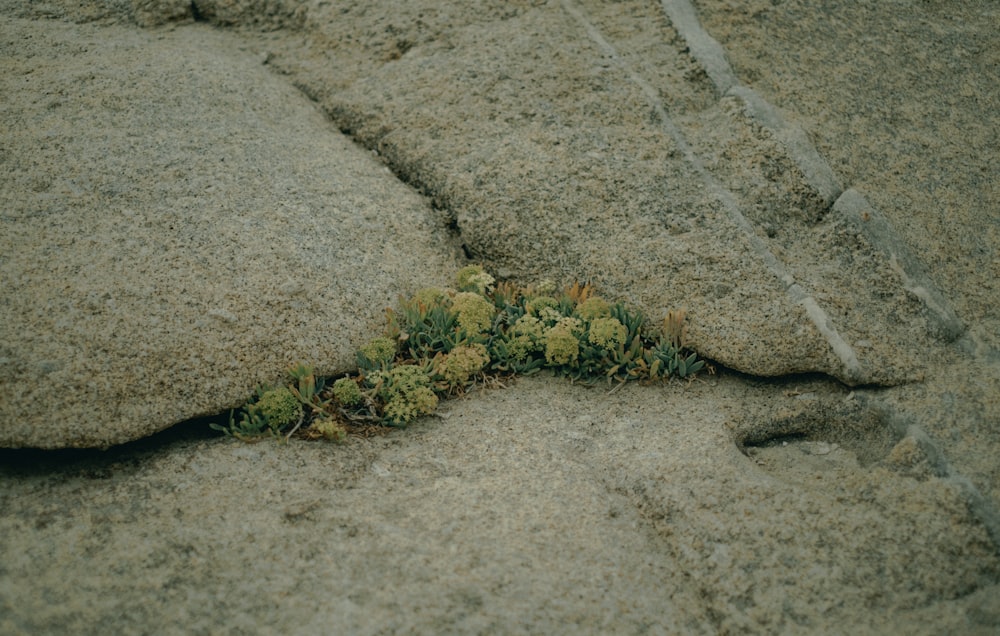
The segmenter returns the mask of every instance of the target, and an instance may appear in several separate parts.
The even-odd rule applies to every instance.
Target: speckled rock
[[[321,443],[249,444],[171,430],[169,439],[98,453],[0,455],[0,632],[66,632],[89,634],[143,632],[166,623],[185,633],[327,633],[331,628],[348,633],[563,633],[567,627],[579,633],[987,633],[998,626],[995,601],[1000,560],[985,528],[965,504],[961,490],[944,477],[911,474],[891,460],[893,439],[877,427],[880,417],[833,382],[803,381],[780,387],[731,377],[657,387],[629,385],[610,394],[542,376],[442,404],[437,416],[396,434],[335,447]],[[767,439],[754,434],[767,423],[808,438]]]
[[[996,1],[827,3],[713,0],[502,2],[298,2],[294,29],[274,31],[270,16],[239,13],[248,3],[225,3],[244,26],[237,41],[197,24],[191,2],[156,29],[136,34],[134,5],[124,0],[0,0],[1,14],[33,22],[0,22],[0,149],[3,286],[58,280],[47,295],[0,295],[0,312],[38,330],[2,331],[0,404],[25,404],[26,423],[50,431],[114,408],[125,418],[149,415],[136,402],[201,404],[206,388],[253,383],[256,369],[281,372],[276,356],[339,347],[397,287],[445,276],[448,233],[510,277],[586,276],[655,312],[687,304],[692,341],[719,361],[759,374],[818,369],[850,382],[924,377],[902,386],[849,386],[816,374],[764,379],[727,370],[665,385],[583,388],[541,374],[450,400],[403,432],[336,445],[302,443],[244,445],[192,422],[112,450],[0,451],[0,633],[470,633],[949,633],[993,635],[1000,631],[1000,379],[996,237],[995,118],[1000,89]],[[242,358],[207,379],[178,367],[172,350],[131,354],[145,375],[121,376],[112,364],[85,377],[119,383],[105,406],[63,372],[46,339],[88,348],[86,360],[142,342],[116,315],[139,299],[139,329],[173,336],[194,369],[208,357],[196,348],[262,319],[276,340],[234,342]],[[434,198],[434,211],[396,185],[371,177],[371,159],[328,137],[329,123],[265,75],[246,56],[287,74],[396,173]],[[179,254],[181,289],[155,286],[160,264]],[[267,274],[289,265],[318,283],[300,292],[298,272],[274,288]],[[112,153],[122,136],[159,154]],[[69,222],[86,206],[103,206],[84,229]],[[87,278],[104,269],[126,283],[108,288]],[[190,316],[183,328],[160,326],[169,315]],[[336,286],[363,280],[354,299]],[[75,28],[53,18],[120,28]],[[380,270],[399,248],[400,270]],[[344,242],[329,238],[329,217]],[[167,369],[170,383],[145,368]]]
[[[190,417],[214,413],[243,402],[257,384],[280,381],[288,367],[302,361],[327,374],[352,367],[354,349],[382,325],[384,308],[421,286],[446,282],[457,268],[447,230],[425,200],[397,180],[366,151],[353,145],[300,93],[266,69],[257,53],[240,48],[232,38],[203,26],[161,33],[50,22],[42,32],[21,19],[4,20],[0,28],[4,140],[0,178],[0,391],[0,446],[106,446],[142,437]]]
[[[504,276],[586,278],[642,306],[655,319],[669,308],[687,308],[691,343],[709,358],[758,376],[819,371],[852,385],[920,380],[929,366],[925,353],[933,342],[964,337],[963,309],[983,314],[983,301],[952,306],[936,263],[954,264],[956,239],[977,242],[979,272],[992,272],[987,241],[939,223],[937,235],[953,238],[928,254],[906,218],[920,181],[907,180],[908,194],[880,178],[879,151],[843,156],[830,145],[852,138],[841,121],[820,133],[826,114],[810,114],[809,92],[823,89],[849,113],[855,82],[882,76],[880,72],[802,83],[790,97],[769,77],[757,90],[751,62],[741,57],[767,37],[731,47],[735,71],[714,36],[724,39],[760,27],[747,16],[773,16],[776,25],[809,25],[798,2],[778,10],[755,2],[734,12],[707,1],[694,8],[687,0],[605,3],[578,1],[508,3],[502,7],[425,2],[346,5],[278,0],[265,3],[213,0],[190,3],[136,0],[126,7],[89,2],[53,3],[43,10],[19,0],[7,0],[23,13],[112,20],[116,6],[122,20],[150,24],[199,19],[261,31],[287,25],[301,36],[257,39],[267,59],[322,105],[338,125],[381,156],[400,178],[430,195],[446,213],[468,251]],[[987,103],[994,97],[959,48],[939,49],[958,73],[935,70],[931,75],[953,94]],[[820,34],[788,32],[805,46],[830,37],[854,62],[864,47],[844,28]],[[989,3],[964,7],[965,35],[978,43],[990,15]],[[958,146],[932,142],[964,157],[970,178],[988,168],[958,151],[991,137],[985,130]],[[861,25],[876,8],[862,4],[843,15],[848,24]],[[991,329],[978,326],[967,341],[970,350],[992,341]],[[897,131],[869,130],[872,147],[889,147]],[[925,28],[909,27],[918,43],[936,37]],[[884,102],[890,94],[874,84],[867,93]],[[986,187],[980,201],[987,208],[996,195]],[[845,188],[860,205],[841,205]],[[704,11],[711,34],[700,27],[697,11]],[[989,286],[995,275],[976,276],[978,286]],[[918,208],[934,210],[934,200],[923,197]],[[977,130],[983,123],[969,119],[961,129]],[[869,231],[869,206],[880,230]],[[874,207],[856,193],[861,184]],[[785,110],[787,98],[802,108]],[[828,141],[813,149],[816,136]]]
[[[273,64],[289,73],[347,132],[380,154],[400,177],[429,193],[450,215],[468,251],[503,275],[528,280],[540,277],[592,279],[609,295],[634,301],[656,321],[670,308],[687,308],[691,342],[700,352],[729,367],[760,376],[822,371],[850,384],[895,383],[919,378],[927,363],[922,355],[934,336],[922,306],[884,252],[863,231],[830,209],[842,188],[793,121],[776,129],[764,125],[781,120],[780,109],[756,100],[721,95],[657,2],[583,2],[515,3],[493,8],[424,1],[404,5],[311,6],[302,28],[309,37],[260,42],[274,52]]]

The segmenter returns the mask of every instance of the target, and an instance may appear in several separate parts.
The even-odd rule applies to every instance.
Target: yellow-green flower
[[[437,372],[452,386],[458,386],[465,385],[475,373],[479,372],[490,360],[485,346],[481,344],[474,344],[467,346],[458,346],[445,356]]]
[[[573,333],[578,336],[582,334],[584,330],[584,324],[580,319],[573,317],[568,317],[560,316],[557,325],[568,329]]]
[[[546,335],[545,352],[546,360],[549,364],[562,365],[572,364],[577,361],[579,353],[579,341],[569,324],[560,323],[548,330]]]
[[[265,418],[269,427],[275,430],[296,422],[301,415],[301,403],[288,387],[280,387],[263,392],[257,402],[249,407]]]
[[[623,343],[628,334],[626,327],[618,320],[614,318],[596,318],[590,322],[588,341],[593,344],[609,350],[615,349],[619,344]]]
[[[536,317],[528,314],[519,317],[511,327],[511,332],[515,335],[524,335],[538,341],[544,340],[544,336],[546,329],[545,325]]]
[[[493,289],[493,285],[495,281],[494,277],[484,271],[483,267],[479,265],[469,265],[459,270],[456,276],[456,282],[457,286],[460,291],[474,291],[479,294],[482,295]]]
[[[363,397],[362,393],[356,381],[348,377],[336,380],[333,385],[332,390],[334,396],[343,406],[353,406],[361,402]]]
[[[510,360],[520,363],[528,359],[534,352],[539,351],[544,347],[544,341],[536,341],[527,335],[521,334],[506,339],[506,354]]]
[[[601,298],[594,296],[579,304],[576,308],[576,313],[583,319],[589,321],[598,318],[610,317],[611,308],[608,302]]]
[[[550,279],[543,279],[537,283],[534,287],[535,292],[541,295],[551,296],[557,289],[555,282]]]
[[[410,303],[422,305],[428,308],[437,305],[443,305],[448,297],[447,292],[443,289],[436,287],[427,287],[419,290],[411,299]]]
[[[385,337],[378,337],[360,348],[358,352],[359,362],[363,367],[370,368],[374,368],[392,362],[396,354],[396,344],[391,338]]]
[[[459,325],[470,333],[480,333],[488,331],[491,327],[496,310],[493,304],[480,295],[470,292],[458,292],[452,300],[452,309],[457,315]]]
[[[339,443],[345,441],[347,437],[347,431],[340,423],[329,417],[319,417],[311,424],[310,428],[327,440]]]
[[[421,415],[427,415],[434,411],[438,403],[438,398],[430,388],[420,387],[404,395],[400,394],[393,397],[385,406],[384,415],[386,422],[395,425],[404,425]]]
[[[536,316],[540,316],[544,309],[556,309],[559,305],[558,300],[550,296],[537,296],[527,300],[525,304],[526,313]]]
[[[386,422],[395,425],[404,425],[421,415],[432,414],[438,403],[438,398],[430,387],[431,381],[424,369],[415,365],[400,365],[383,374],[383,387],[380,392],[385,402],[384,417]]]

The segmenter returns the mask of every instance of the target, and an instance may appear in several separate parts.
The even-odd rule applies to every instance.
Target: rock
[[[568,2],[489,9],[468,5],[440,9],[435,1],[365,7],[312,6],[304,26],[310,38],[276,46],[272,62],[318,100],[340,126],[383,157],[400,178],[422,189],[450,212],[468,252],[501,274],[524,280],[555,276],[593,280],[607,296],[631,300],[657,321],[672,307],[688,310],[690,343],[702,354],[726,366],[759,376],[821,371],[850,384],[892,384],[920,377],[932,333],[922,304],[909,291],[885,250],[830,208],[840,186],[802,131],[757,95],[742,90],[723,97],[687,53],[682,36],[671,26],[658,2],[602,5]],[[390,21],[392,29],[370,27]],[[875,343],[861,350],[852,343]]]
[[[801,408],[801,402],[764,383],[756,387],[737,376],[659,387],[630,384],[609,394],[539,374],[506,389],[485,391],[441,405],[441,414],[390,436],[351,440],[344,446],[304,442],[247,444],[178,430],[106,452],[49,453],[0,451],[0,563],[0,630],[4,633],[144,633],[168,623],[192,632],[327,633],[377,634],[412,630],[423,633],[564,633],[568,624],[580,633],[969,633],[970,623],[988,632],[997,625],[996,582],[1000,558],[960,492],[934,476],[920,481],[854,457],[876,441],[860,436],[828,456],[805,455],[794,446],[767,448],[756,458],[740,453],[725,423],[742,427],[780,408]],[[822,438],[840,437],[862,409],[838,406],[840,388],[828,380],[800,386],[818,394],[809,425]]]
[[[655,311],[686,303],[698,350],[757,374],[816,368],[849,380],[905,378],[916,350],[929,370],[922,383],[850,389],[819,374],[769,379],[728,372],[654,386],[581,387],[541,374],[497,390],[478,388],[403,431],[344,443],[242,444],[193,422],[109,451],[0,449],[0,633],[145,633],[169,624],[192,633],[459,632],[642,632],[997,633],[1000,568],[1000,319],[997,307],[999,225],[986,222],[983,210],[997,210],[995,108],[1000,98],[996,2],[842,3],[700,0],[683,21],[658,9],[691,9],[686,0],[528,3],[348,2],[310,2],[300,31],[242,33],[245,52],[205,25],[175,24],[138,34],[126,0],[0,0],[0,308],[0,389],[2,427],[70,431],[115,408],[129,414],[203,399],[205,386],[228,390],[218,373],[246,387],[281,373],[280,354],[336,346],[409,280],[443,279],[450,232],[512,276],[588,276]],[[137,343],[135,324],[104,324],[136,301],[138,326],[156,337],[161,316],[185,315],[173,348],[128,358],[169,374],[126,377],[112,364],[76,379],[48,341],[91,347],[69,362],[109,359],[116,326]],[[441,219],[329,132],[330,124],[247,59],[282,70],[406,179],[438,200]],[[203,347],[243,328],[249,316],[274,328],[274,340],[233,342],[238,364],[205,377],[177,367],[172,349]],[[332,276],[271,278],[281,269],[335,272],[358,296],[328,290]],[[183,289],[154,287],[162,262],[176,262]],[[724,49],[670,30],[677,21],[700,30],[701,20]],[[328,224],[290,225],[328,214],[351,243],[331,240]],[[360,228],[393,246],[415,236],[392,261]],[[86,277],[108,269],[130,287],[101,286]],[[106,376],[123,388],[96,397],[85,386]],[[59,24],[53,18],[131,26],[103,29]],[[62,284],[26,296],[28,282],[60,278]],[[111,154],[123,138],[150,152]],[[253,252],[242,256],[224,241],[237,234]],[[801,161],[803,142],[815,143],[820,152]],[[240,19],[270,29],[265,14]],[[823,178],[826,160],[840,185]]]
[[[148,27],[160,25],[170,22],[194,19],[193,9],[198,4],[185,0],[132,0],[131,7],[135,21],[140,25]]]
[[[258,56],[221,32],[197,26],[166,32],[48,22],[43,30],[12,18],[1,25],[4,70],[0,78],[5,132],[0,174],[0,302],[0,447],[109,446],[148,435],[188,418],[218,412],[242,403],[258,384],[279,382],[289,367],[303,361],[326,375],[354,367],[354,349],[384,325],[384,308],[422,286],[447,282],[457,267],[447,229],[425,201],[334,128],[302,94],[260,65]]]
[[[201,20],[221,25],[247,24],[262,27],[292,26],[300,22],[306,13],[306,4],[284,0],[270,0],[263,2],[255,0],[133,0],[131,8],[135,21],[142,26],[155,26],[177,21]]]

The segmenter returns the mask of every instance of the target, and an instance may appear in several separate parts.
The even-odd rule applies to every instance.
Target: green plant
[[[494,372],[522,375],[529,375],[543,368],[546,337],[546,326],[536,317],[525,313],[522,307],[508,305],[505,311],[508,315],[506,320],[501,321],[500,331],[491,338],[489,347],[490,367]]]
[[[481,334],[490,330],[496,311],[492,303],[481,295],[471,292],[459,292],[452,298],[451,309],[456,315],[458,324],[467,334]]]
[[[337,380],[333,385],[332,390],[333,397],[339,402],[346,407],[358,406],[362,402],[364,397],[358,385],[357,381],[349,377],[345,377]]]
[[[270,435],[277,436],[283,428],[300,422],[302,417],[302,405],[295,393],[288,387],[277,387],[275,388],[259,388],[255,399],[243,406],[238,419],[234,417],[234,412],[230,411],[228,426],[224,427],[213,423],[211,427],[243,440],[251,440]]]
[[[464,388],[470,381],[473,376],[478,373],[491,361],[486,346],[479,343],[468,345],[463,345],[453,348],[450,353],[436,356],[434,362],[434,378],[440,380],[442,389],[448,391]]]
[[[389,312],[390,324],[390,332],[396,333],[406,354],[412,359],[431,358],[439,352],[446,353],[459,344],[469,339],[469,335],[459,326],[457,313],[451,310],[451,298],[445,297],[436,303],[428,305],[416,297],[402,304],[399,312]]]
[[[686,345],[684,312],[669,312],[658,331],[650,327],[642,313],[628,309],[623,303],[612,304],[595,294],[590,284],[575,284],[559,293],[551,282],[525,287],[497,281],[476,264],[461,269],[455,279],[456,289],[425,288],[387,313],[388,323],[385,333],[360,347],[356,354],[358,369],[326,387],[309,366],[299,365],[290,370],[288,386],[260,390],[241,410],[237,419],[231,411],[228,427],[212,426],[242,440],[298,433],[307,438],[343,441],[350,426],[405,426],[435,410],[441,398],[467,390],[475,381],[491,376],[528,375],[546,369],[579,382],[661,381],[674,376],[686,378],[707,367]]]
[[[359,349],[356,355],[357,361],[359,368],[369,371],[379,369],[388,368],[391,364],[396,355],[396,342],[392,339],[388,337],[379,337],[374,339]]]
[[[615,350],[617,346],[624,343],[628,332],[626,328],[618,319],[609,317],[607,318],[596,318],[590,321],[587,336],[588,342],[610,351]]]
[[[314,436],[334,442],[342,442],[346,440],[348,432],[346,427],[332,417],[324,415],[315,419],[310,426],[310,430]]]
[[[296,421],[301,414],[301,408],[300,401],[289,387],[278,387],[263,392],[256,403],[251,405],[251,409],[262,416],[270,428],[277,430]]]
[[[384,404],[383,413],[383,422],[391,426],[404,426],[419,416],[432,413],[438,404],[438,397],[431,388],[431,379],[424,369],[415,365],[403,365],[393,368],[388,372],[380,375],[376,391]]]
[[[474,292],[480,295],[484,295],[492,290],[495,279],[490,275],[479,265],[470,265],[460,269],[456,276],[456,285],[459,292]]]
[[[580,351],[580,340],[579,333],[582,327],[579,321],[569,322],[576,319],[564,319],[551,327],[545,334],[545,358],[548,365],[556,367],[571,367],[577,364]]]
[[[685,313],[681,311],[670,311],[664,319],[662,332],[655,346],[650,349],[646,360],[650,363],[650,374],[653,379],[664,378],[674,375],[683,378],[691,376],[704,368],[706,364],[704,360],[700,360],[694,352],[686,351],[685,346],[686,340]]]

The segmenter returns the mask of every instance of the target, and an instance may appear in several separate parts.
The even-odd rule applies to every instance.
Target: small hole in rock
[[[734,431],[736,444],[744,454],[750,455],[747,449],[780,446],[794,442],[823,442],[836,445],[849,451],[855,455],[860,466],[865,467],[884,459],[899,440],[899,436],[881,412],[853,403],[825,404],[821,403],[795,413],[763,420],[756,418],[737,424]]]

